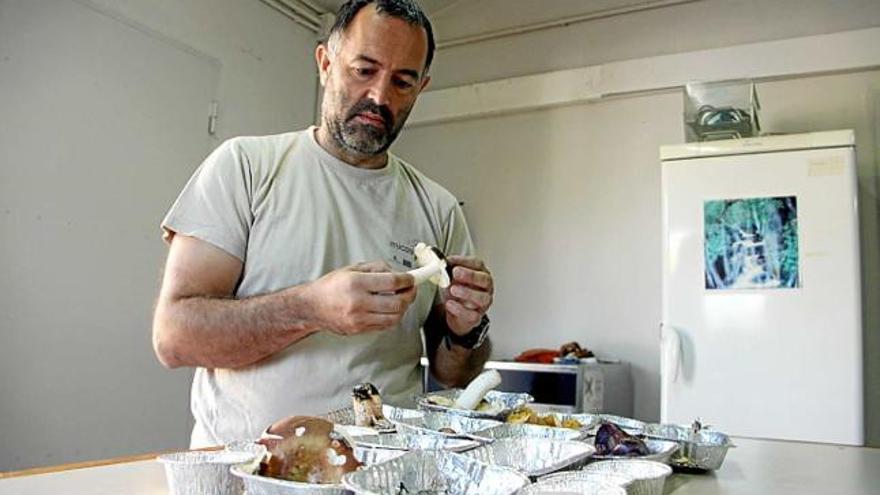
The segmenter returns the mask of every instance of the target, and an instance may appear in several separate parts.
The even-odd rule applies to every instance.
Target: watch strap
[[[449,350],[452,344],[471,350],[476,348],[483,344],[487,336],[489,327],[490,321],[487,315],[483,315],[481,321],[472,329],[467,333],[462,336],[448,330],[444,338],[444,343]]]

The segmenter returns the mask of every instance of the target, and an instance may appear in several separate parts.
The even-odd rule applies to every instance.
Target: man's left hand
[[[444,305],[446,316],[446,322],[449,329],[459,335],[467,334],[474,327],[478,324],[493,302],[494,286],[492,277],[482,260],[473,257],[457,256],[448,256],[446,259],[449,266],[453,267],[451,284],[446,291],[446,299]]]

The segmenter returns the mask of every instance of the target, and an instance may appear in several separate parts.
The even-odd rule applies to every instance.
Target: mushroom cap
[[[260,465],[260,475],[307,483],[339,483],[343,475],[358,468],[361,464],[355,457],[352,445],[342,436],[334,431],[332,422],[320,418],[299,416],[287,419],[281,427],[283,439],[275,441],[267,456]]]

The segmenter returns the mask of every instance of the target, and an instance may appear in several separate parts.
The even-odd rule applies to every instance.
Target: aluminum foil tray
[[[715,470],[720,468],[726,456],[728,449],[735,446],[726,434],[709,429],[703,429],[694,433],[690,426],[666,424],[646,424],[644,433],[647,437],[677,442],[680,449],[670,458],[670,464],[675,467],[704,470]]]
[[[366,448],[355,445],[353,450],[356,459],[367,466],[382,463],[401,456],[405,454],[405,450],[388,449]]]
[[[405,450],[369,448],[366,448],[355,445],[353,449],[355,458],[363,464],[370,465],[386,461],[404,454]],[[264,445],[253,442],[234,442],[227,445],[225,450],[232,452],[244,452],[253,454],[255,459],[261,459],[268,453],[268,449]]]
[[[342,495],[351,494],[340,484],[318,484],[295,482],[257,475],[252,467],[245,465],[238,465],[231,468],[230,473],[242,481],[247,495]],[[206,493],[195,491],[189,493]]]
[[[436,452],[412,452],[388,462],[368,467],[343,476],[344,486],[358,494],[398,494],[402,493],[417,494],[440,493],[456,495],[506,495],[515,493],[530,481],[520,473],[503,467],[487,465],[461,455],[442,451]]]
[[[525,423],[514,418],[515,414],[508,416],[507,421],[514,424],[534,424],[540,426],[561,427],[564,422],[572,420],[577,421],[581,425],[578,429],[586,434],[592,431],[599,424],[600,420],[599,415],[586,413],[574,414],[568,414],[553,412],[542,413],[537,411],[531,411],[543,418],[554,420],[552,424],[538,423]]]
[[[665,464],[669,464],[674,453],[678,450],[679,446],[676,442],[646,438],[644,441],[650,453],[643,456],[615,456],[594,454],[592,459],[601,460],[622,460],[629,459],[648,460],[660,462]]]
[[[389,421],[393,422],[401,420],[418,418],[424,414],[420,411],[392,406],[383,403],[382,408],[383,414]],[[353,407],[348,407],[332,411],[320,416],[336,424],[348,426],[355,426],[355,415]],[[392,424],[392,428],[380,430],[376,431],[385,432],[391,432],[395,431]]]
[[[643,433],[646,423],[636,419],[619,416],[604,414],[599,415],[600,422],[604,421],[612,423],[619,427],[629,434],[637,435]]]
[[[543,480],[527,486],[519,492],[519,495],[556,494],[601,495],[627,495],[627,491],[620,486],[591,479],[566,479],[551,479]]]
[[[434,432],[428,433],[413,433],[407,432],[403,433],[357,436],[353,438],[356,446],[361,448],[370,449],[397,450],[446,450],[456,452],[461,452],[478,447],[483,442],[467,438],[459,438]]]
[[[586,413],[574,414],[553,413],[561,425],[565,420],[573,420],[578,421],[582,425],[579,429],[584,432],[594,429],[601,421],[600,416],[598,415]]]
[[[411,418],[395,421],[399,429],[403,431],[426,432],[460,437],[464,434],[471,434],[503,424],[499,421],[488,419],[476,418],[434,411],[426,411],[422,418]],[[480,438],[474,438],[480,441],[488,441],[488,439]],[[440,430],[454,430],[450,432]]]
[[[231,452],[242,452],[250,454],[254,456],[254,458],[262,458],[268,451],[266,446],[255,441],[237,441],[229,443],[225,446],[225,450]]]
[[[190,451],[160,455],[157,460],[164,465],[169,492],[174,495],[181,495],[195,493],[211,495],[239,495],[244,489],[241,481],[229,473],[230,467],[237,464],[246,463],[257,464],[256,455],[251,453],[230,451]]]
[[[627,489],[634,482],[633,478],[622,473],[604,472],[591,472],[582,470],[580,471],[567,471],[548,475],[540,478],[539,481],[583,481],[598,482],[612,485]]]
[[[635,481],[626,489],[630,495],[662,495],[664,491],[665,480],[672,473],[672,469],[666,465],[655,461],[637,460],[610,460],[590,464],[584,468],[584,472],[621,474],[630,477]]]
[[[351,494],[340,484],[318,484],[295,482],[262,476],[255,474],[258,468],[258,463],[234,465],[228,472],[242,483],[247,495],[330,495]],[[362,448],[356,445],[353,452],[356,458],[367,466],[389,461],[406,454],[404,450],[375,449]],[[186,494],[200,494],[209,492],[191,491]],[[241,489],[234,494],[241,495]]]
[[[560,441],[538,438],[504,438],[462,454],[488,464],[503,466],[514,469],[530,477],[536,477],[560,470],[577,466],[581,464],[596,451],[593,447],[583,442]]]
[[[504,423],[476,433],[477,435],[494,439],[509,438],[541,438],[558,441],[570,441],[584,439],[585,433],[581,430],[534,425],[532,424],[520,424]]]
[[[511,393],[492,390],[488,392],[484,398],[492,407],[487,411],[479,411],[462,409],[434,404],[428,400],[433,396],[440,396],[455,401],[463,391],[462,389],[450,389],[441,391],[432,392],[421,396],[417,399],[417,405],[420,410],[444,412],[468,417],[494,419],[504,420],[509,413],[534,401],[531,395],[523,393]]]

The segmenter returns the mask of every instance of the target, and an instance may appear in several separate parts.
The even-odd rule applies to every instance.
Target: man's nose
[[[369,88],[368,96],[378,105],[382,106],[390,103],[390,98],[392,86],[390,78],[378,77],[373,80]]]

